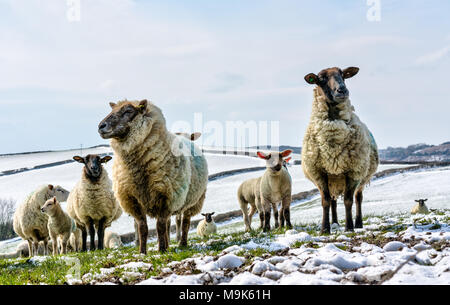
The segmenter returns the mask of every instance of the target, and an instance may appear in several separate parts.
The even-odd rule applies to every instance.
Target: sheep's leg
[[[284,209],[283,205],[281,204],[279,212],[280,227],[284,227],[285,226],[285,222]]]
[[[38,256],[39,254],[39,241],[33,241],[33,256]]]
[[[182,216],[181,214],[177,214],[176,217],[176,238],[178,242],[181,240],[181,230],[182,220]]]
[[[135,245],[138,246],[139,246],[139,233],[138,224],[136,220],[134,220],[135,236]]]
[[[285,220],[287,228],[292,229],[292,227],[290,219],[290,212],[291,196],[289,195],[284,198],[283,197],[282,203],[281,205],[283,210],[282,210],[284,218],[283,220]]]
[[[355,224],[355,228],[363,228],[362,213],[362,206],[363,194],[362,190],[358,190],[356,193],[355,199],[356,203],[356,213]]]
[[[27,240],[28,244],[29,254],[28,252],[30,258],[31,257],[33,256],[33,244],[32,240]]]
[[[354,231],[354,227],[353,223],[352,212],[353,199],[355,194],[356,187],[360,184],[356,181],[347,176],[346,179],[346,187],[344,197],[344,202],[346,214],[346,231]]]
[[[105,227],[106,217],[104,217],[100,219],[97,231],[98,241],[98,249],[101,250],[104,248],[104,239]]]
[[[332,217],[332,221],[333,225],[334,223],[338,224],[337,209],[337,200],[335,199],[331,199],[331,203]]]
[[[279,214],[277,208],[277,203],[272,203],[272,209],[274,214],[275,228],[280,228],[279,218]]]
[[[260,220],[260,228],[258,229],[264,229],[264,219],[265,215],[264,210],[260,202],[260,201],[259,197],[256,197],[255,200],[255,205],[258,211],[258,213]]]
[[[46,239],[45,238],[43,242],[44,244],[44,252],[43,250],[44,255],[48,255],[48,240]]]
[[[86,252],[87,250],[87,231],[86,227],[82,226],[84,227],[81,227],[80,229],[82,232],[82,252]]]
[[[250,211],[248,215],[249,219],[249,227],[251,231],[251,225],[252,219],[257,210],[255,205],[254,204],[250,204]]]
[[[265,198],[262,198],[262,204],[264,212],[264,226],[263,231],[266,232],[270,231],[271,227],[270,227],[271,209],[272,205],[270,201]]]
[[[139,234],[139,245],[140,253],[143,254],[147,254],[147,247],[148,231],[147,220],[146,215],[142,213],[136,220],[137,222]]]
[[[89,218],[89,226],[90,244],[90,251],[92,251],[96,250],[95,239],[95,231],[94,222],[92,218]]]
[[[183,247],[187,246],[188,233],[190,226],[190,216],[189,216],[185,213],[183,214],[182,227],[182,232],[181,239],[179,243],[179,245]]]
[[[248,203],[240,199],[239,202],[240,206],[243,216],[243,218],[245,226],[247,232],[250,231],[251,231],[251,227],[248,213],[248,209],[247,205]]]
[[[319,186],[319,190],[321,195],[323,212],[322,219],[322,223],[321,234],[331,233],[330,232],[330,221],[329,216],[331,201],[331,197],[328,188],[327,184],[325,184],[325,186],[321,188]]]
[[[63,236],[62,236],[61,240],[62,248],[62,253],[65,254],[67,253],[67,244],[70,237],[70,233],[68,233]]]
[[[167,242],[167,248],[169,248],[170,241],[170,237],[171,221],[171,217],[169,216],[167,220],[166,238]]]

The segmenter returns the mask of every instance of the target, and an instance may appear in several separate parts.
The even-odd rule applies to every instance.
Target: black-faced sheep
[[[67,209],[69,216],[73,218],[80,229],[82,233],[82,251],[87,251],[87,231],[89,231],[90,239],[90,250],[96,250],[95,239],[95,232],[97,229],[98,241],[98,248],[103,250],[105,228],[111,226],[111,223],[121,216],[122,211],[116,199],[112,190],[112,183],[107,173],[102,164],[107,162],[112,159],[110,156],[101,157],[97,155],[87,155],[86,157],[74,156],[74,160],[84,165],[81,178],[71,192],[67,201]]]
[[[147,253],[146,245],[148,236],[147,215],[156,218],[156,224],[158,239],[159,251],[166,251],[169,245],[170,215],[177,215],[177,231],[181,233],[180,246],[186,246],[191,217],[199,213],[203,206],[208,178],[207,162],[200,150],[192,142],[185,138],[177,136],[167,130],[165,119],[160,109],[153,104],[144,100],[139,102],[121,101],[116,104],[110,103],[112,111],[105,119],[100,122],[98,131],[102,138],[111,140],[111,146],[115,153],[115,160],[113,166],[113,175],[114,191],[124,211],[133,216],[136,220],[139,234],[139,247],[141,253]],[[185,150],[179,152],[179,144],[184,144]]]
[[[302,166],[305,176],[317,186],[321,194],[323,211],[322,228],[321,233],[330,232],[329,210],[332,209],[332,223],[338,223],[336,208],[338,196],[343,195],[346,213],[346,230],[352,231],[354,227],[352,217],[353,198],[356,197],[356,211],[355,228],[363,228],[361,207],[363,196],[363,189],[376,171],[379,161],[377,146],[372,135],[364,123],[363,124],[355,113],[349,99],[349,93],[344,80],[352,77],[358,73],[359,68],[351,67],[344,70],[333,68],[322,70],[318,75],[311,73],[305,76],[306,83],[317,85],[314,90],[314,97],[310,121],[303,141],[302,152]]]
[[[414,201],[418,203],[413,207],[413,209],[411,210],[411,214],[429,214],[429,211],[425,203],[428,199],[420,199]]]
[[[213,213],[203,213],[200,215],[204,216],[204,219],[200,221],[197,227],[197,234],[201,237],[206,237],[217,232],[217,227],[212,216],[216,212],[211,212]]]
[[[14,214],[13,227],[15,232],[21,237],[28,242],[30,256],[36,255],[38,252],[40,240],[44,242],[44,254],[47,254],[47,246],[49,235],[47,224],[48,222],[48,216],[40,211],[42,207],[48,199],[55,197],[61,202],[66,201],[69,195],[69,192],[60,186],[54,186],[50,184],[39,188],[27,197],[23,203],[18,207]]]

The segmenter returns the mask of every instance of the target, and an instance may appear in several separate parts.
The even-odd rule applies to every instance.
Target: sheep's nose
[[[106,128],[107,124],[105,123],[100,123],[99,128],[101,130],[105,128]]]
[[[339,87],[337,90],[337,92],[342,94],[346,93],[346,88],[344,87]]]

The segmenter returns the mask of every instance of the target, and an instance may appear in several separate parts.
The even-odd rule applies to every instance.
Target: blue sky
[[[446,0],[425,1],[419,0],[381,0],[381,22],[369,22],[366,17],[369,7],[365,0],[330,1],[242,0],[213,1],[207,0],[181,1],[81,0],[81,21],[68,22],[66,0],[0,0],[0,106],[0,153],[69,148],[107,143],[97,135],[97,125],[109,111],[108,102],[123,99],[149,99],[162,108],[170,128],[178,120],[193,121],[195,112],[202,113],[204,120],[227,121],[280,121],[280,143],[300,146],[310,116],[312,88],[303,81],[304,75],[332,66],[359,66],[361,72],[347,83],[356,112],[372,131],[380,147],[399,146],[422,142],[436,145],[450,140],[450,103],[448,85],[450,66],[450,3]]]

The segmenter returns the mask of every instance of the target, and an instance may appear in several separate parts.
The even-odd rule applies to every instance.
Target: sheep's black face
[[[115,138],[116,139],[124,139],[129,134],[131,122],[133,121],[138,114],[144,112],[146,108],[147,102],[146,100],[142,100],[137,107],[133,103],[129,102],[121,103],[118,105],[111,103],[112,111],[106,118],[101,121],[98,127],[98,131],[101,137],[105,139]]]
[[[211,213],[202,213],[203,217],[204,216],[207,223],[211,223],[213,221],[212,219],[212,215],[216,214],[215,213],[215,212]]]
[[[414,200],[419,203],[420,206],[424,206],[425,204],[425,202],[429,199],[421,199],[417,200]]]
[[[94,180],[98,180],[102,173],[103,169],[102,163],[106,163],[113,158],[110,156],[106,156],[102,158],[98,155],[87,155],[87,156],[83,158],[79,156],[74,156],[73,159],[78,162],[81,163],[85,164],[84,169],[86,175],[89,179]]]
[[[353,67],[349,67],[343,71],[338,68],[330,68],[322,70],[318,75],[311,73],[305,76],[305,80],[310,84],[316,84],[322,91],[332,105],[336,105],[346,100],[349,96],[349,92],[347,88],[344,80],[352,77],[358,73],[359,68]]]

